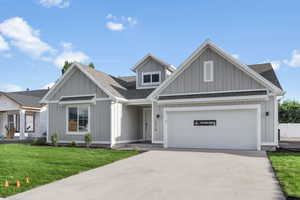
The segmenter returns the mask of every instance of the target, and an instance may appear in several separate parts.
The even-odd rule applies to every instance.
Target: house
[[[47,108],[45,105],[41,105],[40,102],[43,97],[49,90],[27,90],[29,91],[13,92],[0,92],[0,135],[9,137],[8,132],[13,129],[13,132],[15,132],[14,137],[20,139],[24,139],[30,137],[41,137],[45,134],[47,130],[46,126],[47,114]]]
[[[202,148],[225,149],[274,149],[278,144],[277,136],[278,116],[278,96],[283,96],[283,91],[270,63],[251,65],[245,65],[222,50],[211,41],[207,40],[176,69],[170,65],[150,54],[141,59],[132,69],[136,75],[127,77],[115,77],[95,69],[76,63],[63,75],[44,97],[41,102],[48,105],[48,132],[47,139],[49,143],[52,133],[58,133],[60,142],[67,143],[74,141],[78,143],[84,142],[84,134],[91,132],[94,144],[112,146],[139,141],[144,141],[161,144],[167,148]]]

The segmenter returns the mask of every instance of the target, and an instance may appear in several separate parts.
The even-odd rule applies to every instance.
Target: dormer
[[[132,71],[136,72],[137,79],[136,83],[136,87],[137,89],[141,89],[156,88],[157,87],[168,78],[169,75],[175,71],[175,68],[171,65],[168,64],[152,55],[153,54],[148,54],[142,58],[132,69]]]

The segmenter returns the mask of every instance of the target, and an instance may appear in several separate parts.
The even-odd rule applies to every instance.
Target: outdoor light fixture
[[[158,114],[157,113],[156,118],[159,118],[161,116]]]
[[[269,116],[269,112],[267,110],[266,115],[267,116]]]

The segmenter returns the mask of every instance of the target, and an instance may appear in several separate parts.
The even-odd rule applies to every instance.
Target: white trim
[[[151,105],[151,101],[146,99],[134,99],[130,100],[127,102],[126,101],[126,105]]]
[[[167,123],[168,117],[167,113],[170,112],[178,112],[183,111],[181,112],[192,111],[202,111],[221,110],[234,110],[253,109],[257,110],[257,150],[261,150],[261,105],[259,104],[253,104],[249,105],[237,105],[217,106],[210,106],[190,107],[168,107],[163,109],[163,114],[164,112],[163,119],[163,129],[164,147],[168,149],[168,140]]]
[[[165,142],[161,141],[152,141],[153,144],[163,144]]]
[[[65,72],[63,76],[61,76],[57,82],[55,84],[47,93],[40,102],[42,103],[46,103],[46,100],[51,93],[55,91],[54,90],[59,88],[64,84],[62,84],[65,80],[66,78],[66,81],[68,77],[71,77],[71,74],[70,76],[68,75],[75,72],[73,70],[75,67],[85,74],[88,78],[94,82],[94,84],[104,91],[110,98],[115,99],[117,98],[113,95],[112,95],[110,91],[109,91],[103,86],[98,82],[88,73],[86,71],[79,62],[74,62],[69,69]]]
[[[145,124],[145,117],[146,111],[151,111],[151,117],[152,115],[152,109],[150,108],[143,108],[143,113],[142,111],[143,114],[142,119],[143,117],[142,121],[143,133],[143,140],[146,140],[146,132],[145,127],[146,129]],[[152,123],[152,119],[149,121]],[[152,135],[151,138],[152,140]],[[150,125],[152,126],[152,124]],[[152,127],[150,128],[152,129]]]
[[[276,96],[274,96],[274,142],[276,145],[276,146],[280,145],[278,143],[278,127],[279,126],[278,122],[279,124],[278,119],[278,101]]]
[[[152,144],[154,140],[154,136],[155,124],[155,120],[154,122],[155,118],[154,106],[154,102],[152,100],[151,105],[151,140]]]
[[[73,141],[77,143],[78,144],[87,143],[85,141],[73,140],[59,140],[58,143],[71,143]],[[92,141],[92,144],[111,144],[110,141]]]
[[[244,90],[231,90],[219,91],[203,92],[195,92],[179,93],[165,94],[161,94],[158,96],[174,96],[185,95],[189,95],[206,94],[213,94],[224,93],[239,92],[243,92],[260,91],[266,91],[268,95],[268,90],[266,89],[246,89]]]
[[[115,112],[115,104],[117,103],[112,101],[111,104],[111,112],[110,119],[111,117],[110,122],[111,120],[110,124],[111,122],[110,126],[111,124],[110,132],[110,136],[111,148],[115,143],[115,137],[116,127]]]
[[[66,106],[66,135],[84,135],[88,133],[90,133],[91,127],[90,129],[91,125],[91,112],[90,105],[88,104],[75,104],[71,105],[71,104]],[[79,107],[88,107],[88,130],[84,132],[70,132],[69,129],[68,125],[69,119],[69,108],[72,107],[77,107],[77,111]],[[79,113],[77,114],[79,118]]]
[[[208,61],[204,61],[203,68],[203,78],[204,82],[213,82],[214,80],[214,64],[212,60]],[[205,76],[207,75],[208,66],[209,67],[211,72],[210,73],[211,76],[209,77]]]
[[[152,54],[150,53],[147,54],[134,65],[131,69],[132,71],[136,72],[137,70],[141,65],[141,64],[149,58],[151,58],[162,65],[163,66],[171,72],[175,71],[176,69],[175,67],[159,59]]]
[[[244,96],[226,97],[221,97],[203,98],[194,98],[184,99],[166,100],[159,100],[157,101],[159,105],[164,104],[174,104],[191,103],[199,103],[210,102],[208,103],[217,102],[222,102],[241,101],[249,101],[260,100],[265,101],[269,100],[269,97],[266,95],[255,95],[251,96]]]
[[[65,77],[70,76],[75,72],[75,70],[73,71],[74,66],[78,66],[74,64],[72,65],[71,65],[69,69],[61,76],[60,77],[55,83],[53,87],[50,88],[50,89],[42,99],[40,102],[41,103],[46,103],[47,101],[46,99],[48,98],[50,94],[54,92],[56,89],[56,88],[58,89],[60,85],[63,85],[64,81],[67,80]]]
[[[142,86],[142,87],[137,85],[136,88],[137,89],[149,89],[156,88],[160,85],[158,84],[154,85],[148,86]]]
[[[50,137],[49,139],[50,133],[49,134],[50,126],[50,112],[49,105],[45,105],[47,106],[47,112],[46,110],[47,114],[47,123],[46,121],[47,125],[47,129],[45,130],[47,130],[46,137],[46,142],[49,143],[50,143]]]
[[[134,140],[127,140],[115,141],[114,145],[115,144],[122,144],[127,143],[138,142],[145,141],[142,139],[138,139]]]
[[[278,144],[271,142],[265,142],[261,143],[261,146],[277,146]]]
[[[142,72],[142,80],[141,85],[144,86],[155,87],[161,83],[161,71],[154,71],[150,72]],[[152,75],[156,75],[157,73],[159,76],[159,81],[157,82],[153,82],[152,79]],[[150,82],[148,83],[144,83],[144,75],[150,75]]]
[[[230,55],[226,53],[210,41],[206,40],[201,46],[192,53],[192,55],[187,58],[170,77],[166,80],[155,90],[150,94],[148,98],[152,99],[153,98],[157,95],[164,89],[183,72],[198,56],[199,55],[201,55],[204,50],[209,46],[224,58],[243,71],[263,85],[275,92],[275,93],[282,94],[282,90],[266,79],[249,67],[241,63]]]

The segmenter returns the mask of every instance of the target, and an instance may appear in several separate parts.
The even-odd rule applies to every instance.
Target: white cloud
[[[52,88],[54,86],[55,82],[51,82],[43,86],[43,90],[44,89]]]
[[[107,28],[111,30],[112,31],[123,31],[125,29],[124,25],[120,23],[115,23],[110,21],[106,23]]]
[[[0,32],[6,37],[10,39],[11,39],[10,43],[17,48],[33,57],[37,58],[43,55],[44,54],[53,53],[56,51],[50,45],[45,42],[44,42],[39,38],[40,34],[39,30],[34,30],[26,21],[19,17],[14,17],[4,21],[4,22],[0,24]]]
[[[10,48],[8,44],[0,34],[0,51],[10,50],[8,49]]]
[[[6,53],[2,55],[4,58],[12,58],[13,56],[13,55],[9,53]]]
[[[62,68],[65,62],[65,61],[74,62],[74,61],[81,62],[85,62],[89,60],[89,57],[87,55],[80,51],[64,50],[66,51],[64,51],[54,59],[54,63],[57,67]]]
[[[127,20],[129,24],[133,25],[137,24],[137,20],[135,18],[131,17],[127,17]]]
[[[117,16],[111,15],[113,14],[108,14],[106,17],[106,19],[111,20],[106,23],[106,27],[112,31],[123,31],[126,27],[127,26],[133,26],[137,24],[138,22],[136,21],[138,20],[133,17],[127,16],[129,17],[123,16],[119,17]]]
[[[71,49],[73,45],[72,43],[68,42],[61,42],[61,46],[65,49]]]
[[[40,0],[39,3],[43,6],[47,8],[54,7],[62,8],[66,8],[70,6],[70,2],[69,1],[61,0]]]
[[[239,59],[239,55],[237,54],[232,54],[232,57],[236,58],[234,59]]]
[[[0,84],[0,91],[6,92],[10,92],[19,91],[23,90],[21,86],[16,85],[12,84]]]
[[[294,67],[300,67],[300,54],[299,50],[293,50],[292,52],[292,56],[290,60],[286,59],[282,61],[289,66]]]

